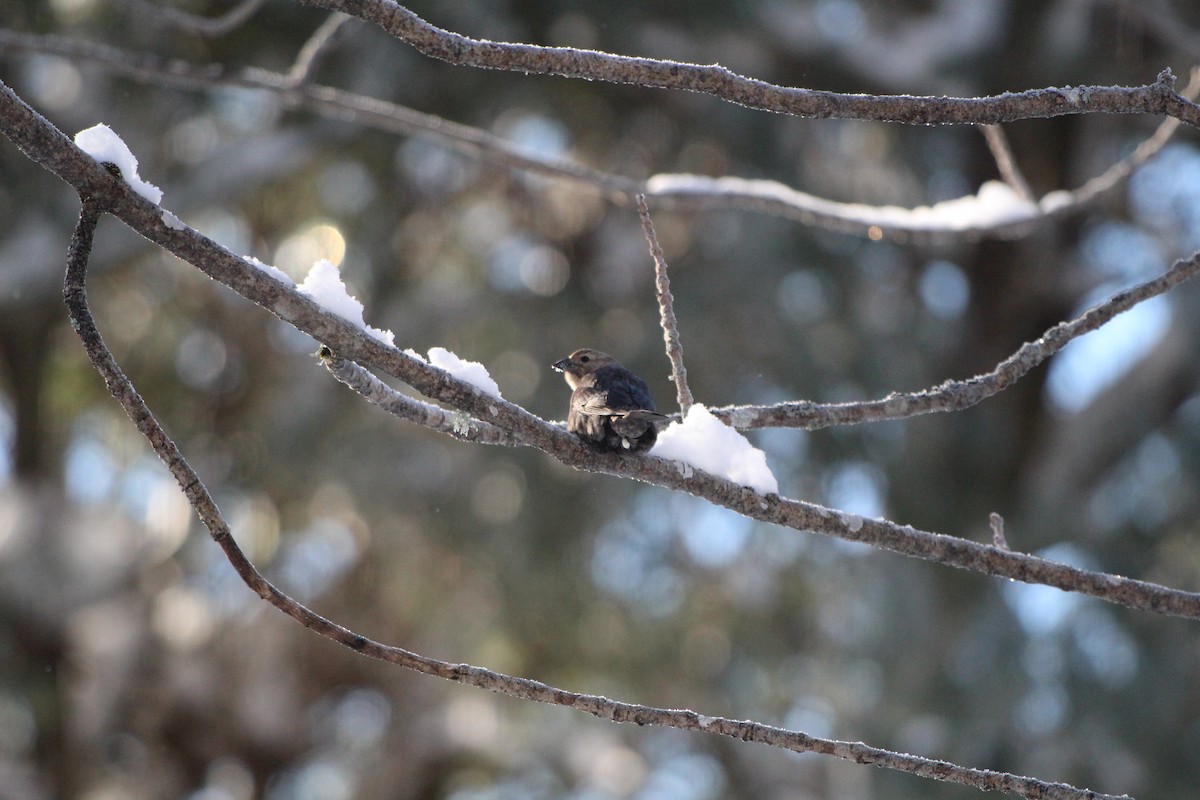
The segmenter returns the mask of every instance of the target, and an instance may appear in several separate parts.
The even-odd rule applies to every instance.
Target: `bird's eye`
[[[580,356],[580,360],[582,363],[586,363],[590,361],[590,356],[586,355]]]

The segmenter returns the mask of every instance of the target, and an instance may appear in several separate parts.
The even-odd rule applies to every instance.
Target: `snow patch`
[[[163,193],[159,188],[141,179],[138,173],[138,161],[121,138],[106,125],[98,124],[75,134],[74,141],[77,146],[100,163],[110,163],[116,166],[124,179],[136,193],[157,205],[162,201]]]
[[[703,404],[694,404],[682,422],[672,422],[658,437],[657,442],[651,452],[657,456],[689,465],[748,487],[761,494],[778,493],[777,480],[767,465],[765,453],[752,445],[745,437],[718,419]]]
[[[807,210],[833,218],[867,225],[913,231],[958,231],[992,227],[1034,218],[1043,212],[1037,204],[1024,199],[1008,185],[999,181],[988,181],[982,184],[977,193],[925,206],[910,208],[835,202],[802,192],[773,180],[667,174],[658,174],[647,180],[647,192],[656,195],[728,194],[745,196]]]
[[[411,349],[404,350],[406,354],[426,362],[477,388],[482,392],[498,399],[503,399],[499,387],[486,368],[481,363],[463,359],[448,349],[441,347],[432,347],[429,351],[427,360]],[[497,409],[491,408],[491,413],[495,414]]]
[[[362,303],[348,293],[345,285],[341,280],[338,268],[326,259],[321,259],[314,264],[303,282],[296,288],[326,310],[354,324],[376,339],[390,346],[394,346],[394,335],[391,331],[374,328],[366,324],[363,315],[364,307]]]

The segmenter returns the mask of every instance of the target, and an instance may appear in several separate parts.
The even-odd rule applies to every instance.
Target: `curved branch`
[[[252,591],[306,628],[363,655],[426,674],[528,700],[569,707],[615,722],[660,726],[713,733],[799,752],[813,752],[976,788],[1058,800],[1119,800],[1114,796],[1002,772],[964,767],[944,761],[890,751],[858,742],[838,741],[749,721],[702,715],[690,710],[668,709],[612,700],[602,696],[572,692],[536,681],[465,664],[454,664],[377,642],[320,616],[270,583],[244,555],[210,493],[156,419],[129,379],[122,372],[97,329],[86,300],[85,278],[94,232],[102,211],[100,202],[84,196],[81,215],[69,249],[64,295],[72,321],[90,360],[103,377],[109,390],[178,482],[191,505],[240,577]]]
[[[218,37],[229,33],[244,24],[265,4],[267,0],[244,0],[236,6],[218,17],[208,18],[148,0],[122,0],[125,4],[134,7],[139,11],[183,30],[207,37]]]
[[[628,56],[564,47],[550,47],[475,39],[433,25],[392,0],[298,0],[301,4],[339,11],[375,24],[426,55],[458,65],[531,73],[704,93],[745,107],[803,117],[870,120],[922,125],[959,124],[984,124],[1093,112],[1122,113],[1149,113],[1176,117],[1193,126],[1200,126],[1200,108],[1174,91],[1174,76],[1165,69],[1154,83],[1137,87],[1089,86],[1038,89],[979,98],[849,94],[781,86],[739,75],[718,64],[706,65]]]
[[[971,407],[1011,386],[1031,370],[1058,352],[1072,340],[1097,329],[1119,314],[1146,300],[1159,296],[1200,273],[1200,251],[1188,258],[1176,261],[1166,272],[1142,283],[1116,293],[1074,319],[1055,324],[1034,342],[1027,342],[990,372],[962,381],[948,381],[937,387],[913,393],[893,393],[879,400],[841,403],[789,402],[762,406],[746,405],[711,409],[712,413],[736,428],[743,429],[782,427],[814,430],[832,426],[901,419],[932,413],[956,411]]]

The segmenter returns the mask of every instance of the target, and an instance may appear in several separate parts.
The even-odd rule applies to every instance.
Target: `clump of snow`
[[[406,348],[405,353],[447,372],[457,378],[476,387],[485,393],[498,399],[503,399],[498,385],[486,368],[481,363],[462,359],[454,353],[443,347],[434,347],[429,350],[429,359],[422,358],[418,352]]]
[[[694,404],[681,422],[673,422],[659,434],[657,442],[651,452],[656,456],[682,462],[748,487],[761,494],[778,493],[778,482],[766,462],[765,453],[755,447],[741,434],[718,419],[702,404]]]
[[[274,265],[268,264],[252,256],[246,255],[243,258],[259,269],[279,280],[287,285],[294,285],[294,282],[288,274]]]
[[[326,259],[321,259],[314,264],[303,282],[296,287],[299,291],[307,295],[326,310],[356,325],[381,342],[394,346],[394,334],[389,330],[377,329],[366,324],[363,315],[364,305],[350,294],[341,280],[338,268]]]
[[[136,193],[156,204],[161,202],[163,194],[159,188],[141,179],[138,173],[138,161],[121,138],[106,125],[98,124],[75,134],[74,143],[98,162],[114,164],[120,171],[124,179]]]
[[[161,218],[166,226],[173,230],[184,230],[187,226],[174,214],[166,209],[162,211]]]
[[[715,178],[691,175],[659,174],[647,180],[647,192],[657,195],[729,194],[777,203],[843,221],[910,231],[959,231],[990,227],[1032,219],[1042,213],[1037,204],[1026,200],[1008,185],[999,181],[984,181],[977,193],[925,206],[910,208],[835,202],[799,191],[777,181],[761,179],[747,179],[729,176]]]

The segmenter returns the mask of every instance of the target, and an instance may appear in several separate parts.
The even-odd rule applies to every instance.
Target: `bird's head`
[[[551,365],[553,369],[562,372],[566,381],[573,389],[577,387],[581,378],[594,372],[602,367],[615,365],[620,366],[614,358],[602,352],[589,348],[581,348]]]

